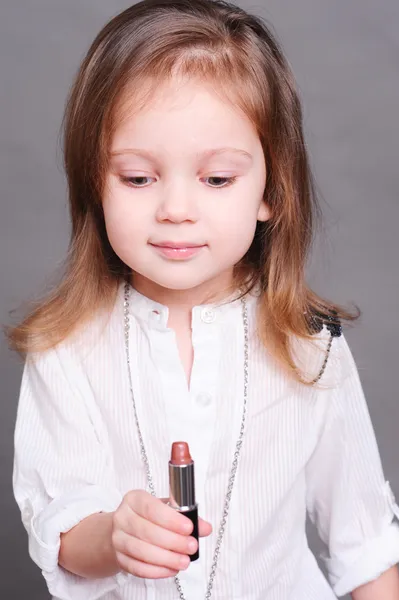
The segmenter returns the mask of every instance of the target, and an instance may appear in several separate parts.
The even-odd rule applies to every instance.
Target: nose
[[[193,191],[189,190],[189,186],[185,185],[181,182],[167,184],[163,190],[161,200],[158,207],[156,217],[159,222],[163,222],[167,221],[178,224],[186,221],[193,222],[197,221],[198,217],[196,205]]]

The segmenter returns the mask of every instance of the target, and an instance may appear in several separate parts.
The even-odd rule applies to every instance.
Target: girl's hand
[[[115,552],[117,561],[121,569],[138,577],[153,579],[172,577],[189,566],[190,562],[189,555],[195,553],[198,547],[197,541],[190,534],[194,526],[189,519],[169,506],[163,501],[142,490],[135,490],[127,494],[113,516],[112,545]],[[199,533],[201,537],[210,535],[212,529],[211,525],[199,518]]]

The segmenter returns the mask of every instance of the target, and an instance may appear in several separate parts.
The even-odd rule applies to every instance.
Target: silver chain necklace
[[[242,312],[242,316],[244,331],[244,362],[243,367],[244,377],[243,404],[240,431],[236,445],[231,468],[228,480],[227,490],[224,501],[222,517],[220,522],[207,589],[205,596],[205,600],[209,600],[211,596],[221,548],[227,521],[233,488],[243,441],[247,409],[248,383],[248,368],[249,364],[248,353],[249,346],[248,339],[248,313],[245,297],[241,298]],[[133,390],[130,364],[129,339],[130,326],[129,319],[130,291],[130,284],[125,282],[124,293],[124,325],[125,345],[130,391],[140,448],[140,452],[144,465],[149,489],[152,496],[156,497],[155,488],[147,454],[144,443],[137,412]],[[186,600],[183,591],[179,577],[175,576],[175,581],[180,600]]]

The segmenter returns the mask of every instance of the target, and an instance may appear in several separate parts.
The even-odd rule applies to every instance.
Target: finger
[[[122,553],[134,559],[151,565],[163,567],[175,571],[186,570],[190,563],[190,557],[186,554],[181,554],[161,548],[155,545],[151,544],[132,536],[122,534],[117,543],[117,550]]]
[[[201,537],[205,537],[209,536],[212,532],[213,529],[211,524],[199,517],[198,522],[198,526],[199,536]]]
[[[193,525],[189,519],[163,502],[159,498],[155,498],[145,492],[139,491],[135,491],[130,493],[129,504],[134,512],[143,518],[159,526],[183,535],[189,535],[192,531]]]
[[[199,536],[201,537],[205,537],[211,534],[213,530],[212,525],[208,522],[199,517],[198,520]],[[169,498],[161,498],[161,501],[165,504],[169,503]]]
[[[198,520],[199,537],[205,537],[209,536],[212,532],[213,529],[211,524],[208,522],[199,517]],[[165,504],[169,503],[169,498],[161,498],[161,501]]]
[[[162,579],[176,576],[179,572],[166,568],[147,564],[122,554],[117,553],[117,558],[120,566],[124,571],[137,577],[149,579]]]
[[[164,549],[183,554],[194,554],[198,548],[198,542],[191,536],[178,534],[154,524],[144,519],[136,514],[134,520],[128,518],[128,516],[125,516],[122,523],[120,523],[122,530],[126,533],[139,539]]]

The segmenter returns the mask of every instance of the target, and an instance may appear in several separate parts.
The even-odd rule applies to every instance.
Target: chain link
[[[327,366],[327,365],[331,351],[332,344],[333,340],[333,335],[331,334],[328,342],[324,360],[320,371],[318,374],[311,382],[312,385],[316,384],[320,380],[324,373]]]
[[[230,505],[231,498],[244,436],[247,408],[248,386],[249,356],[249,344],[248,340],[249,336],[248,315],[246,300],[243,296],[241,299],[244,334],[244,376],[243,407],[239,435],[237,440],[224,501],[222,517],[220,523],[206,592],[205,596],[205,600],[210,600],[217,568],[221,547],[225,531]],[[132,383],[129,346],[129,331],[130,333],[129,316],[130,284],[125,283],[124,292],[124,324],[125,346],[130,390],[141,455],[144,465],[149,489],[152,496],[156,496],[155,488],[147,454],[144,443],[137,412]],[[180,600],[186,600],[179,577],[175,576],[175,582]]]

